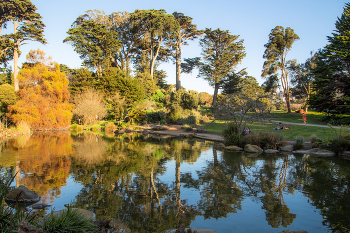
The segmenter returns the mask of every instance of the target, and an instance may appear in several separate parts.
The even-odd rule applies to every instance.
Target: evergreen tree
[[[309,103],[313,107],[321,111],[328,109],[340,114],[343,113],[349,112],[350,108],[350,78],[349,74],[350,70],[350,43],[349,39],[350,31],[350,3],[346,3],[341,17],[336,21],[335,25],[336,29],[332,36],[328,36],[329,44],[319,51],[316,61],[316,67],[313,71],[313,75],[315,75],[315,80],[313,84],[313,89],[315,93],[311,95]]]
[[[199,74],[198,76],[203,78],[208,81],[211,86],[214,86],[213,105],[215,107],[217,100],[217,96],[220,84],[220,81],[232,73],[236,65],[244,58],[246,54],[244,50],[243,40],[236,41],[240,36],[230,34],[229,31],[225,31],[218,29],[214,30],[206,28],[204,38],[200,39],[200,43],[202,47],[203,61],[199,66]]]
[[[45,26],[41,20],[40,14],[36,12],[37,8],[32,4],[30,0],[8,0],[0,2],[0,25],[2,26],[8,22],[13,22],[14,30],[13,34],[7,36],[7,39],[12,41],[9,44],[13,50],[14,68],[14,83],[15,91],[19,91],[19,84],[17,79],[18,71],[17,62],[18,64],[18,57],[20,53],[19,48],[27,42],[28,40],[37,41],[46,45],[46,41],[43,37],[43,32]]]

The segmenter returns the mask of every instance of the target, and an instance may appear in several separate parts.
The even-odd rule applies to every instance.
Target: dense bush
[[[121,95],[125,97],[126,99],[127,104],[131,104],[139,101],[143,99],[144,99],[145,95],[144,88],[143,88],[138,80],[133,78],[128,78],[120,77],[116,81],[115,80],[117,89]]]
[[[186,91],[182,89],[182,90],[175,91],[171,93],[171,100],[173,104],[177,104],[181,106],[184,109],[190,109],[197,108],[199,104],[199,95],[197,91],[191,91],[193,90]]]
[[[329,149],[337,154],[341,153],[350,149],[350,143],[349,138],[346,137],[341,135],[336,136],[331,142],[329,146]]]
[[[259,146],[260,148],[267,149],[278,149],[282,146],[283,146],[282,140],[280,135],[274,132],[252,132],[248,134],[246,134],[243,138],[243,145],[250,144]]]
[[[300,136],[297,136],[295,139],[295,144],[293,146],[293,150],[297,150],[304,149],[304,138]]]
[[[127,104],[125,99],[126,98],[122,96],[117,92],[116,91],[114,95],[107,98],[106,101],[107,105],[106,105],[108,113],[107,117],[107,120],[118,120],[123,119],[125,110],[126,110]]]
[[[136,77],[136,78],[140,83],[143,87],[145,95],[145,97],[151,97],[156,91],[157,87],[155,82],[151,75],[147,72],[143,73],[138,73]]]
[[[181,101],[180,105],[185,109],[190,109],[197,108],[199,104],[199,95],[197,91],[188,90],[190,91],[186,92],[183,92],[181,97]]]
[[[226,146],[233,145],[239,146],[243,146],[243,134],[239,133],[237,126],[233,123],[228,123],[224,129],[222,134],[224,138],[224,143]]]
[[[17,97],[15,93],[15,90],[13,86],[8,84],[4,84],[0,85],[0,114],[8,113],[7,112],[7,107],[8,105],[12,105],[16,103]]]
[[[168,115],[168,119],[174,122],[175,122],[181,119],[182,118],[182,114],[183,110],[181,106],[177,104],[172,104],[169,108],[170,111]]]
[[[166,114],[164,111],[146,111],[146,118],[147,122],[153,122],[151,123],[159,122],[163,120],[165,120]]]

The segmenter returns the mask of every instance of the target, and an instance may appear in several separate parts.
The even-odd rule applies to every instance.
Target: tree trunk
[[[151,51],[150,58],[150,74],[153,80],[153,76],[154,70],[153,72],[153,67],[154,61],[153,63],[154,57],[153,59],[154,55],[153,45],[154,45],[153,39],[151,39],[151,48],[150,53]]]
[[[180,90],[181,88],[181,49],[179,44],[177,44],[176,51],[176,90]]]
[[[17,68],[18,62],[18,48],[19,50],[18,42],[16,39],[14,42],[14,85],[15,91],[19,91],[18,74],[18,66]],[[18,22],[14,21],[13,20],[14,28],[14,34],[18,33],[17,32],[17,30]]]
[[[216,106],[217,101],[217,97],[219,86],[219,84],[217,83],[215,83],[214,91],[213,100],[213,104],[211,105]]]
[[[288,114],[289,113],[291,113],[290,98],[290,96],[289,91],[287,91],[285,92],[285,96],[287,107]]]
[[[18,75],[18,66],[17,68],[18,60],[18,49],[17,45],[15,45],[14,50],[14,87],[16,92],[19,91]]]

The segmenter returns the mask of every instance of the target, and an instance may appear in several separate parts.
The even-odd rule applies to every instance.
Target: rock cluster
[[[293,145],[287,145],[283,147],[280,148],[280,150],[268,149],[263,150],[263,149],[256,145],[247,144],[244,148],[243,148],[236,146],[226,146],[222,143],[215,143],[214,146],[215,149],[223,149],[229,151],[244,151],[248,153],[263,153],[261,152],[268,153],[288,152],[297,153],[308,154],[317,157],[326,157],[335,156],[335,153],[331,151],[323,149],[318,148],[314,148],[309,150],[293,150]],[[350,152],[349,152],[344,151],[341,155],[346,156],[350,156]]]

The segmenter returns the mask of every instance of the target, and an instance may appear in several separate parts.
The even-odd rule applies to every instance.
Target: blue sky
[[[341,16],[346,1],[338,0],[295,0],[291,1],[283,0],[204,0],[200,1],[194,0],[178,0],[174,1],[164,0],[98,0],[62,0],[58,1],[46,0],[32,0],[41,15],[46,26],[44,34],[48,44],[43,46],[35,41],[21,47],[22,55],[19,60],[20,64],[25,61],[25,56],[30,50],[39,48],[52,57],[54,61],[67,65],[72,68],[80,68],[81,60],[71,45],[61,42],[67,37],[66,33],[75,19],[86,11],[95,9],[104,10],[106,14],[119,11],[132,12],[136,9],[164,9],[170,14],[177,11],[193,18],[193,22],[200,29],[210,28],[214,29],[229,30],[232,35],[239,35],[243,39],[247,55],[237,69],[247,68],[248,74],[256,78],[260,84],[264,81],[261,77],[261,72],[264,60],[262,57],[265,49],[264,45],[268,40],[268,35],[275,26],[291,27],[299,35],[300,40],[296,41],[288,55],[287,59],[297,59],[300,63],[305,61],[310,55],[310,51],[316,51],[327,44],[327,37],[334,31],[337,18]],[[207,82],[196,77],[199,72],[195,71],[191,74],[182,74],[182,86],[188,89],[213,94],[213,88],[209,86]],[[182,54],[183,58],[200,56],[201,50],[198,40],[191,42],[188,46],[184,46]],[[166,70],[168,75],[167,82],[175,85],[175,65],[170,62],[162,65],[158,68]]]

